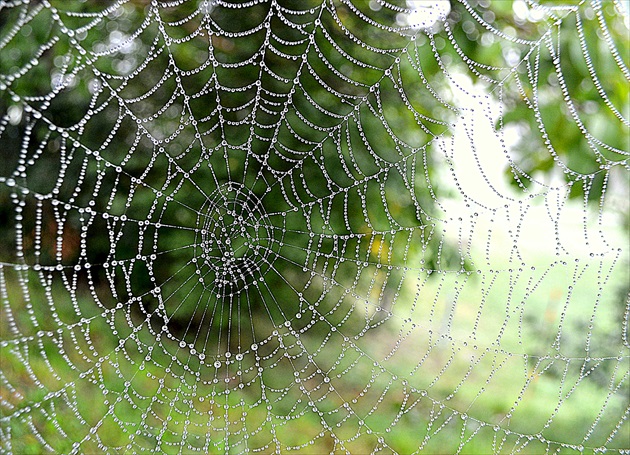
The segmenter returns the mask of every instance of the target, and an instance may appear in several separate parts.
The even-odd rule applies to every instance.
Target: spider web
[[[627,213],[627,138],[606,134],[628,128],[627,82],[627,13],[623,2],[400,2],[344,0],[308,1],[46,1],[0,1],[0,202],[0,335],[0,447],[3,452],[326,453],[458,453],[621,452],[630,448],[627,229],[620,228],[619,213]],[[570,81],[577,70],[587,75],[577,88]]]

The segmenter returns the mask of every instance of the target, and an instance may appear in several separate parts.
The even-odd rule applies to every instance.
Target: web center
[[[237,294],[261,277],[268,266],[268,257],[271,251],[271,225],[259,198],[241,184],[230,183],[220,187],[211,194],[199,212],[197,222],[198,233],[195,248],[195,261],[200,282],[208,289],[220,296]]]

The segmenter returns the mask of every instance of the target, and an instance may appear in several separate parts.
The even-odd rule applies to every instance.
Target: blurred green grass
[[[393,309],[394,317],[355,341],[357,348],[376,360],[378,368],[365,356],[331,341],[322,346],[315,359],[323,364],[339,359],[330,371],[335,394],[318,394],[315,379],[307,386],[321,398],[314,412],[303,397],[272,393],[274,383],[281,391],[293,377],[292,365],[279,362],[259,376],[257,369],[243,374],[242,381],[252,381],[241,390],[235,384],[212,384],[213,368],[202,368],[186,354],[178,351],[177,358],[211,382],[205,385],[156,350],[142,363],[142,348],[130,339],[118,345],[128,334],[111,335],[112,326],[92,308],[92,322],[62,329],[59,335],[38,336],[27,329],[32,326],[31,316],[52,304],[50,310],[67,323],[77,319],[72,302],[84,310],[94,305],[92,296],[79,292],[67,302],[59,298],[68,294],[62,287],[50,290],[51,298],[31,292],[29,311],[20,285],[26,281],[3,266],[5,298],[23,334],[12,333],[9,318],[1,317],[0,337],[8,343],[0,351],[5,386],[2,415],[24,412],[21,416],[11,418],[5,432],[15,453],[70,452],[76,442],[82,452],[124,453],[142,447],[167,453],[193,452],[236,453],[260,447],[263,454],[276,451],[275,439],[287,446],[304,446],[296,453],[371,453],[381,436],[397,453],[412,453],[422,444],[421,453],[505,453],[578,452],[562,444],[580,445],[590,426],[598,422],[583,453],[593,453],[593,447],[606,444],[610,449],[627,447],[630,425],[624,421],[612,441],[605,441],[628,405],[627,362],[615,360],[621,347],[617,290],[624,285],[623,266],[614,269],[595,311],[593,298],[602,274],[596,263],[584,268],[574,283],[575,264],[555,265],[555,255],[541,253],[532,273],[516,280],[513,274],[498,271],[485,277],[464,273],[439,273],[431,280],[419,281],[419,304],[412,310],[412,299],[399,299]],[[343,403],[349,403],[367,425],[360,430],[353,420],[343,420]],[[585,355],[586,326],[596,313],[589,351]],[[153,336],[144,329],[136,333],[149,346]],[[163,340],[167,353],[178,350],[169,339]],[[322,419],[335,428],[335,438],[322,425]],[[586,360],[586,356],[609,358],[599,362]],[[34,272],[26,272],[31,283],[38,281]],[[551,349],[560,332],[559,350]],[[331,374],[352,367],[339,378]],[[265,385],[268,401],[260,400]],[[249,369],[246,358],[241,365],[243,372]],[[219,393],[231,387],[233,391],[226,396]],[[46,330],[57,326],[48,319]],[[80,371],[93,371],[82,379]],[[621,388],[609,393],[620,380]],[[306,345],[311,333],[303,334]],[[338,439],[349,441],[342,448]],[[276,399],[272,411],[266,407]],[[175,373],[188,379],[180,382]],[[604,269],[612,264],[603,259]]]

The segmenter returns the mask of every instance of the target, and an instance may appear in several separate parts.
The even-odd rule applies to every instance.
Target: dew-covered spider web
[[[628,240],[629,15],[626,1],[202,0],[0,0],[0,451],[4,453],[617,453],[630,451],[630,388]]]

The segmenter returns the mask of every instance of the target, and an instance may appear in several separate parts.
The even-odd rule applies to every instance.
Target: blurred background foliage
[[[82,260],[96,265],[135,257],[141,236],[147,253],[160,248],[150,243],[157,218],[165,225],[190,225],[206,197],[227,181],[241,181],[262,199],[266,212],[287,214],[272,235],[285,235],[284,243],[298,247],[275,252],[288,260],[280,268],[304,263],[308,245],[302,232],[316,232],[320,250],[378,263],[402,265],[411,254],[389,231],[425,226],[412,257],[428,270],[468,268],[453,245],[445,245],[436,224],[434,205],[441,186],[436,178],[431,148],[439,135],[447,134],[458,114],[446,74],[462,73],[485,85],[506,109],[497,126],[521,138],[510,151],[513,162],[506,169],[506,179],[525,189],[536,179],[564,178],[572,187],[571,196],[597,201],[619,165],[627,168],[628,87],[606,40],[623,50],[628,31],[611,1],[600,8],[584,5],[547,14],[523,1],[451,3],[448,18],[423,29],[413,23],[414,18],[372,2],[336,3],[334,9],[321,7],[321,2],[260,3],[243,10],[192,1],[173,7],[163,2],[157,14],[148,2],[137,0],[112,9],[100,2],[52,2],[50,9],[35,1],[16,8],[5,7],[0,19],[6,44],[0,54],[2,85],[0,109],[9,115],[3,133],[2,176],[24,176],[18,183],[32,191],[116,217],[127,213],[153,222],[145,230],[129,222],[113,229],[122,236],[115,242],[103,234],[117,222],[96,217],[90,224],[86,252],[80,246],[81,217],[71,209],[63,226],[55,226],[50,198],[42,203],[46,224],[37,258],[27,257],[33,250],[25,246],[26,263],[71,264]],[[138,295],[180,273],[188,253],[183,249],[148,271],[137,265],[132,279]],[[162,228],[159,242],[173,249],[195,242],[187,232]],[[12,227],[12,206],[4,190],[1,216],[5,229]],[[285,286],[284,270],[265,277],[270,288]],[[1,260],[15,262],[16,244],[6,245]],[[339,247],[332,235],[363,234]],[[205,186],[200,192],[181,177],[186,171]],[[36,228],[26,220],[26,240],[33,243]],[[127,299],[124,281],[117,281],[118,301]],[[29,14],[33,19],[16,31],[11,25]],[[26,173],[17,172],[19,159],[31,162]],[[96,17],[75,15],[71,12],[107,14],[92,24]],[[107,283],[107,277],[95,270],[90,279]],[[282,18],[292,10],[305,13],[289,17],[293,27]],[[177,203],[164,203],[168,193]],[[191,315],[179,310],[184,322]],[[603,38],[600,23],[608,24]]]
[[[558,9],[548,14],[522,1],[451,1],[447,19],[425,28],[413,25],[413,18],[375,2],[328,2],[301,0],[255,3],[244,10],[195,0],[176,4],[131,0],[111,9],[109,2],[49,0],[49,7],[38,1],[0,7],[0,110],[2,115],[0,176],[30,193],[19,196],[4,183],[0,189],[0,262],[62,268],[55,288],[58,295],[83,294],[109,308],[126,301],[135,324],[147,317],[156,333],[163,324],[179,339],[200,350],[205,347],[198,334],[218,333],[215,343],[235,352],[299,313],[296,330],[308,328],[312,317],[303,307],[326,295],[319,309],[333,326],[343,323],[347,334],[364,334],[389,316],[347,311],[356,296],[385,310],[402,293],[403,267],[468,272],[471,264],[440,230],[436,199],[448,195],[438,179],[432,149],[441,136],[448,136],[459,115],[448,75],[464,74],[492,94],[505,110],[495,125],[520,138],[509,151],[512,162],[505,168],[505,179],[524,191],[536,180],[562,179],[571,186],[570,197],[601,203],[605,188],[622,188],[627,164],[629,87],[619,66],[627,68],[627,56],[611,52],[610,44],[627,49],[628,29],[614,2],[567,2],[577,10]],[[188,246],[198,242],[195,232],[178,227],[196,227],[210,197],[222,197],[227,182],[241,182],[263,209],[242,208],[243,213],[257,213],[272,266],[264,265],[264,283],[248,294],[216,286],[218,270],[206,269],[203,287],[186,279],[196,274]],[[98,311],[81,301],[82,310],[66,316],[70,322]],[[236,260],[244,276],[255,275],[246,271],[247,249]],[[319,341],[330,324],[307,332]],[[175,310],[155,311],[165,298]],[[213,316],[197,305],[205,297]],[[56,325],[41,312],[43,328]],[[129,320],[111,323],[129,329]],[[229,326],[249,329],[230,333]],[[33,296],[42,291],[31,283]]]

